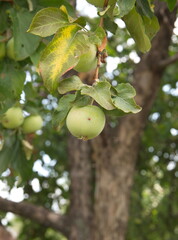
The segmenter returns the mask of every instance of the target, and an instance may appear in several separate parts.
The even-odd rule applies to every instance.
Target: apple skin
[[[4,127],[10,129],[18,128],[23,123],[24,119],[22,109],[19,107],[13,107],[7,110],[7,111],[2,118],[1,122]]]
[[[88,72],[96,68],[97,64],[97,60],[96,56],[97,52],[97,48],[96,45],[92,44],[88,44],[89,48],[87,52],[80,56],[80,59],[78,63],[74,68],[74,70],[78,71],[79,72]]]
[[[67,127],[71,134],[76,137],[80,139],[85,140],[92,139],[98,136],[102,131],[105,125],[105,116],[103,112],[99,107],[91,105],[86,105],[88,106],[80,107],[73,107],[70,111],[67,117],[66,122]]]
[[[1,42],[3,43],[0,42],[0,60],[1,60],[5,57],[6,53],[6,50],[5,43]]]
[[[23,121],[22,129],[23,133],[27,133],[25,134],[36,132],[36,131],[41,129],[43,125],[43,121],[41,116],[39,115],[32,115],[30,116],[25,118],[24,123]]]
[[[13,59],[11,60],[15,60],[14,44],[14,38],[12,38],[8,41],[7,46],[7,54],[8,58]]]

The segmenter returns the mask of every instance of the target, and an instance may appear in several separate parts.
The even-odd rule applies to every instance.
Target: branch
[[[163,68],[167,67],[167,66],[172,64],[176,62],[178,59],[178,53],[175,54],[175,55],[161,61],[159,65],[159,67]]]
[[[11,212],[18,215],[29,219],[35,221],[40,224],[46,227],[49,227],[60,232],[66,236],[70,235],[69,234],[69,220],[67,216],[62,216],[44,208],[45,207],[36,206],[30,203],[24,202],[17,203],[12,201],[7,200],[0,197],[0,210],[4,212]]]

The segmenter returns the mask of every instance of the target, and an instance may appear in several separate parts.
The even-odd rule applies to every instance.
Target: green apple
[[[13,107],[7,110],[7,111],[2,118],[1,122],[4,127],[9,129],[13,129],[18,127],[23,123],[24,119],[22,109],[19,107]]]
[[[5,44],[4,42],[0,42],[0,60],[4,58],[6,53],[6,49]]]
[[[71,134],[76,137],[80,139],[86,140],[94,138],[98,136],[102,131],[105,125],[105,116],[103,112],[99,107],[91,105],[86,105],[88,106],[80,107],[73,107],[70,111],[67,117],[66,122],[67,127]]]
[[[31,133],[36,132],[36,131],[41,129],[43,125],[43,121],[41,116],[39,115],[32,115],[30,116],[26,118],[25,118],[24,122],[22,126],[22,129],[23,133]]]
[[[7,46],[7,55],[10,59],[15,60],[15,56],[14,45],[14,38],[12,38],[8,41]]]
[[[88,72],[94,69],[95,67],[96,69],[97,64],[97,60],[96,56],[97,52],[97,48],[96,45],[90,43],[88,46],[88,51],[82,55],[81,54],[80,59],[78,63],[74,68],[74,70],[78,71],[79,72]]]

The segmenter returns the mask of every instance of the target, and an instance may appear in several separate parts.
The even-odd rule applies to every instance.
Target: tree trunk
[[[70,177],[71,181],[70,190],[71,195],[70,204],[71,202],[69,215],[71,220],[71,226],[69,239],[74,240],[90,240],[91,231],[90,226],[91,228],[92,205],[91,197],[92,193],[92,168],[90,158],[91,150],[88,143],[77,139],[71,136],[70,135],[68,143],[68,147],[70,156]]]
[[[170,44],[175,18],[175,13],[169,13],[164,3],[157,2],[156,10],[160,23],[160,31],[154,39],[152,44],[152,48],[149,53],[144,55],[135,70],[133,84],[137,91],[137,95],[136,102],[142,106],[143,110],[138,114],[131,114],[125,117],[121,118],[117,127],[113,129],[108,125],[100,136],[90,141],[84,143],[79,140],[74,140],[70,141],[70,156],[73,166],[71,169],[71,198],[73,202],[77,202],[76,209],[72,211],[77,213],[76,221],[79,222],[84,218],[84,213],[86,213],[86,217],[82,224],[74,224],[72,230],[75,234],[74,238],[71,234],[70,240],[124,240],[126,234],[129,212],[129,199],[135,171],[135,164],[137,159],[141,137],[144,128],[147,121],[147,117],[156,97],[160,84],[161,77],[164,69],[160,67],[160,63],[166,59],[168,55],[168,48]],[[91,187],[92,172],[91,171],[91,158],[95,165],[94,204],[94,211],[90,207],[90,202],[93,197],[89,194],[92,192]],[[82,234],[87,230],[87,235]],[[88,212],[86,209],[88,203]],[[76,149],[76,141],[78,142]],[[92,218],[92,224],[90,221]]]

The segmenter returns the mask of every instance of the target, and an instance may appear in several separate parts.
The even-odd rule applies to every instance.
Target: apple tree
[[[16,0],[0,1],[0,129],[0,172],[3,178],[11,188],[16,184],[23,187],[28,199],[19,203],[0,198],[0,210],[4,212],[11,212],[36,222],[23,224],[31,239],[64,239],[54,232],[50,236],[50,229],[56,230],[71,240],[117,240],[125,240],[129,216],[129,201],[140,148],[141,139],[150,112],[161,84],[161,80],[166,68],[178,59],[177,55],[169,56],[170,52],[171,40],[176,19],[176,1],[166,0],[167,1],[137,0],[125,1],[117,0],[87,1],[97,9],[98,17],[93,19],[84,16],[76,11],[76,1],[69,1],[30,0],[24,1]],[[110,75],[106,73],[107,55],[127,59]],[[39,162],[44,164],[47,156],[50,160],[47,177],[41,176],[36,167]],[[33,193],[33,179],[37,179],[43,193],[41,197]],[[137,64],[128,57],[133,52],[137,53],[140,58]],[[64,187],[59,181],[67,175],[69,189]],[[123,43],[131,37],[135,43],[130,48]],[[118,27],[117,20],[124,22],[124,29]],[[18,239],[26,239],[23,230]],[[60,189],[59,199],[55,195],[56,189]],[[54,212],[56,203],[61,213]],[[124,51],[118,51],[119,41]],[[65,205],[59,201],[61,197],[65,201]],[[33,224],[32,231],[27,231]]]

